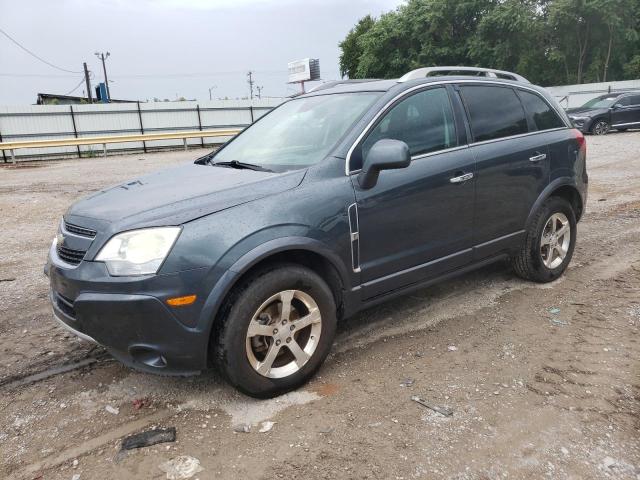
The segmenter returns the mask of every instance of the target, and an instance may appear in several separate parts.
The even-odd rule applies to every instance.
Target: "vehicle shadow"
[[[429,328],[446,319],[465,314],[488,305],[502,294],[527,284],[516,277],[504,261],[441,283],[417,290],[366,310],[340,323],[332,353],[336,355],[362,346],[392,335],[400,335]],[[120,398],[125,401],[140,397],[159,398],[187,409],[206,410],[221,408],[233,417],[235,412],[244,412],[239,418],[267,405],[280,409],[284,405],[309,401],[317,397],[313,392],[313,380],[310,387],[279,397],[275,404],[245,396],[227,384],[222,375],[214,369],[210,369],[197,376],[185,377],[161,376],[136,371],[111,361],[109,369],[121,369],[118,382],[111,387],[110,396]],[[323,370],[331,376],[332,368],[331,354]],[[361,354],[366,355],[367,349]]]
[[[422,288],[367,309],[340,323],[338,327],[337,342],[341,351],[347,350],[392,334],[421,330],[432,326],[440,320],[467,313],[469,308],[477,308],[488,305],[495,298],[506,291],[521,286],[524,282],[515,275],[507,262],[498,262],[477,270],[446,281]]]

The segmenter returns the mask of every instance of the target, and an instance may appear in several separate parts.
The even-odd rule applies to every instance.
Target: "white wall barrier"
[[[0,142],[15,142],[19,141],[161,133],[202,130],[243,128],[256,120],[283,101],[282,99],[256,99],[251,100],[226,100],[173,102],[61,105],[0,106]],[[27,148],[15,151],[16,160],[43,158],[102,155],[102,144],[40,148]],[[146,151],[164,148],[183,148],[183,140],[173,139],[142,142],[114,143],[107,144],[108,152]],[[212,146],[227,141],[227,137],[188,138],[188,145]],[[11,161],[7,152],[1,152],[0,161]]]

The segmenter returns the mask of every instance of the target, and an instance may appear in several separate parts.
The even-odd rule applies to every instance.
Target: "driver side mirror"
[[[623,107],[622,104],[618,103],[617,103],[612,106],[613,111],[614,110],[615,110],[619,109]]]
[[[383,139],[376,142],[371,148],[365,157],[362,170],[358,176],[358,180],[359,186],[363,189],[369,189],[376,185],[380,170],[407,168],[411,161],[411,157],[408,145],[404,142],[392,139]]]

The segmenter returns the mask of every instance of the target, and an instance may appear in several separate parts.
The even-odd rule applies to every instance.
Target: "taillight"
[[[586,152],[586,140],[584,135],[580,130],[576,129],[572,129],[578,144],[579,150],[584,150],[582,151]]]

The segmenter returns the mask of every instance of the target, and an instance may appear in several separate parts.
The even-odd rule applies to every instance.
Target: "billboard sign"
[[[288,83],[298,83],[307,81],[320,80],[320,73],[319,60],[307,58],[305,59],[288,63]]]

